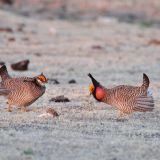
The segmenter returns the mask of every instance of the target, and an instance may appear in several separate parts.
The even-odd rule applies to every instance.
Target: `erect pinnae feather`
[[[8,73],[7,69],[5,65],[3,65],[0,69],[0,75],[2,79],[3,80],[4,80],[10,77]]]

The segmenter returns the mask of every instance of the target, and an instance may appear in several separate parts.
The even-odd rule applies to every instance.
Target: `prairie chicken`
[[[119,118],[125,115],[125,114],[129,114],[135,111],[144,112],[148,111],[152,111],[154,108],[154,101],[152,96],[149,92],[148,90],[149,84],[149,79],[146,74],[143,74],[143,83],[140,87],[123,85],[118,86],[110,89],[106,88],[100,84],[97,80],[95,80],[91,74],[88,74],[88,75],[91,79],[93,84],[90,84],[89,88],[90,94],[92,94],[95,99],[100,102],[103,102],[110,105],[115,107],[120,111],[119,114]]]
[[[8,111],[11,111],[12,107],[12,105],[14,105],[20,108],[22,109],[20,110],[26,111],[26,106],[29,106],[45,93],[45,85],[43,84],[47,83],[47,78],[42,74],[32,78],[28,77],[24,77],[12,78],[8,73],[7,69],[5,65],[3,65],[0,69],[0,75],[2,80],[0,83],[0,95],[2,95],[6,97],[8,101],[7,100],[8,107]]]

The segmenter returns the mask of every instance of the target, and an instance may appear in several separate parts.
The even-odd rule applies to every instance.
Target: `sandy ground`
[[[0,32],[0,60],[5,61],[9,71],[12,76],[34,76],[42,72],[49,78],[55,78],[61,83],[56,85],[51,82],[47,85],[46,93],[40,99],[30,106],[35,111],[24,113],[15,109],[12,113],[8,113],[4,108],[6,107],[4,98],[0,97],[0,159],[7,160],[46,160],[65,160],[126,160],[130,159],[147,160],[147,159],[158,160],[160,156],[159,147],[160,149],[160,105],[158,101],[160,96],[159,92],[160,86],[160,48],[159,44],[148,45],[149,40],[159,39],[160,35],[159,29],[151,28],[141,25],[132,25],[118,22],[113,19],[102,19],[92,22],[83,22],[51,21],[28,19],[5,12],[0,11],[1,22],[0,26],[3,27],[7,26],[13,28],[13,33]],[[109,87],[121,84],[141,85],[142,81],[142,74],[145,73],[150,77],[151,84],[156,102],[155,110],[151,113],[136,113],[130,116],[128,120],[121,122],[116,122],[117,112],[113,107],[97,102],[89,96],[88,87],[90,80],[87,75],[90,71],[100,82]],[[11,71],[10,64],[26,58],[30,60],[29,70],[25,72]],[[48,107],[52,107],[61,115],[57,118],[39,118],[40,110]],[[69,98],[72,102],[62,103],[49,102],[49,99],[59,95],[64,95]],[[75,79],[78,84],[68,84],[69,79]],[[24,24],[23,32],[17,31],[18,26]],[[7,40],[15,37],[15,41]]]

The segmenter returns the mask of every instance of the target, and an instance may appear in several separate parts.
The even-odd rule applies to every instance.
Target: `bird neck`
[[[37,84],[42,87],[45,87],[45,84],[41,81],[38,79],[36,79]]]

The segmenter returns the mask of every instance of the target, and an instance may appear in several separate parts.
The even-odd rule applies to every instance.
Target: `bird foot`
[[[119,122],[124,122],[128,120],[124,118],[122,118],[124,119],[120,118],[117,118],[116,121]]]
[[[123,122],[127,120],[128,115],[122,112],[119,112],[118,116],[116,120],[118,122]]]
[[[10,106],[6,107],[5,106],[5,110],[8,112],[12,112],[12,107]]]
[[[30,110],[25,107],[21,107],[21,111],[24,112],[29,112]]]
[[[12,109],[11,108],[7,108],[8,113],[9,112],[12,112]]]

